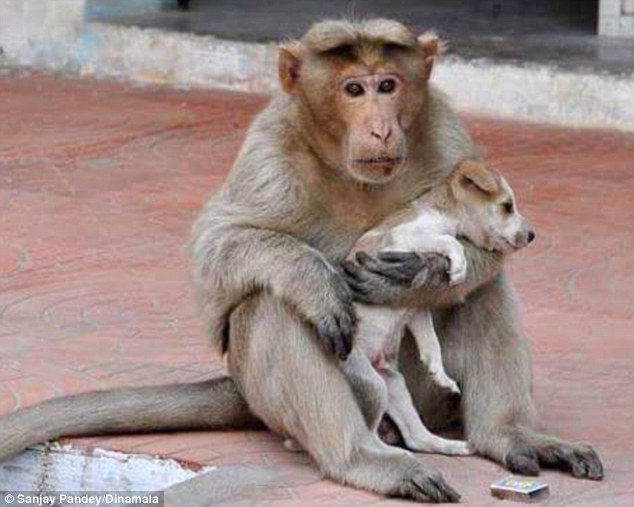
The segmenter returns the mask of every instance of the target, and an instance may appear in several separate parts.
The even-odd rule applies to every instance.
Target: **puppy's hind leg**
[[[341,367],[353,391],[366,420],[368,427],[374,432],[376,431],[380,422],[388,407],[388,396],[387,387],[384,380],[372,365],[370,361],[362,351],[355,347],[351,352],[346,361],[342,363]]]
[[[448,439],[441,437],[430,432],[424,425],[419,415],[416,411],[410,394],[405,383],[404,378],[398,370],[388,368],[381,371],[388,388],[388,413],[400,430],[407,447],[413,451],[435,453],[450,455],[469,455],[473,453],[466,441]]]
[[[460,389],[455,381],[445,372],[439,340],[434,328],[431,312],[426,310],[419,310],[409,319],[408,326],[415,339],[419,352],[421,361],[426,365],[433,380],[438,386],[451,392],[456,394],[460,394]]]

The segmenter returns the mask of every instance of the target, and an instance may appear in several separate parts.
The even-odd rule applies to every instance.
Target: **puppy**
[[[525,247],[535,238],[531,225],[519,214],[512,190],[504,178],[487,168],[484,164],[471,160],[466,160],[458,164],[446,181],[405,208],[389,217],[377,227],[369,231],[359,240],[350,253],[351,259],[358,250],[377,254],[382,251],[433,252],[446,256],[450,262],[449,277],[451,284],[459,284],[466,278],[467,266],[463,247],[456,237],[467,238],[478,247],[507,254]],[[418,308],[395,308],[357,304],[359,326],[352,352],[342,366],[353,387],[363,385],[365,390],[364,398],[374,400],[374,404],[383,406],[382,412],[371,418],[370,424],[375,430],[383,414],[387,412],[399,428],[407,447],[414,451],[459,455],[471,454],[466,441],[445,439],[433,434],[424,426],[415,408],[397,364],[398,353],[405,325],[409,327],[416,340],[421,360],[427,367],[435,383],[442,388],[454,393],[461,393],[458,385],[444,370],[438,338],[435,332],[430,311]]]

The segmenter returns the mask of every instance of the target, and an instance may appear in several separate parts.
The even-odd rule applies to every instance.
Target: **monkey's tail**
[[[245,428],[261,426],[260,422],[249,410],[233,379],[225,376],[198,383],[178,384],[155,387],[124,388],[83,393],[49,400],[17,411],[0,419],[0,461],[4,461],[31,445],[63,437],[108,434],[200,429]]]

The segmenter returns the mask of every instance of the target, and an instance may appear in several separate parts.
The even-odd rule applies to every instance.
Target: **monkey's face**
[[[394,72],[378,72],[374,73],[354,74],[346,76],[337,83],[336,102],[338,121],[342,126],[343,135],[341,139],[341,165],[351,176],[361,182],[377,184],[384,183],[395,177],[404,166],[407,156],[407,141],[405,130],[409,128],[413,119],[412,115],[403,113],[415,109],[416,105],[408,100],[408,87],[412,86],[405,77]]]
[[[408,138],[417,120],[421,118],[426,86],[434,60],[441,50],[442,44],[435,34],[424,34],[418,38],[404,26],[392,21],[378,19],[354,25],[344,22],[325,22],[314,25],[301,41],[292,41],[281,46],[279,58],[279,74],[282,87],[287,93],[295,96],[302,112],[300,117],[308,126],[308,135],[326,164],[363,183],[382,184],[394,179],[404,168],[408,153]]]
[[[408,156],[408,135],[417,118],[421,117],[426,80],[422,78],[422,59],[417,53],[393,56],[388,62],[383,56],[374,66],[364,62],[328,59],[321,58],[310,62],[301,78],[302,89],[300,95],[314,119],[317,134],[326,139],[328,163],[361,183],[383,184],[393,179],[404,169]]]
[[[478,246],[493,251],[504,253],[510,253],[525,247],[534,240],[535,234],[530,224],[519,212],[513,191],[505,179],[491,171],[483,165],[477,162],[467,161],[460,165],[454,177],[454,194],[461,205],[463,210],[463,222],[467,225],[462,233]]]

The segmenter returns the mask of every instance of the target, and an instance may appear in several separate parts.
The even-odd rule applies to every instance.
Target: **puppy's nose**
[[[534,231],[533,230],[529,230],[527,238],[529,244],[530,243],[534,240],[536,236]]]

